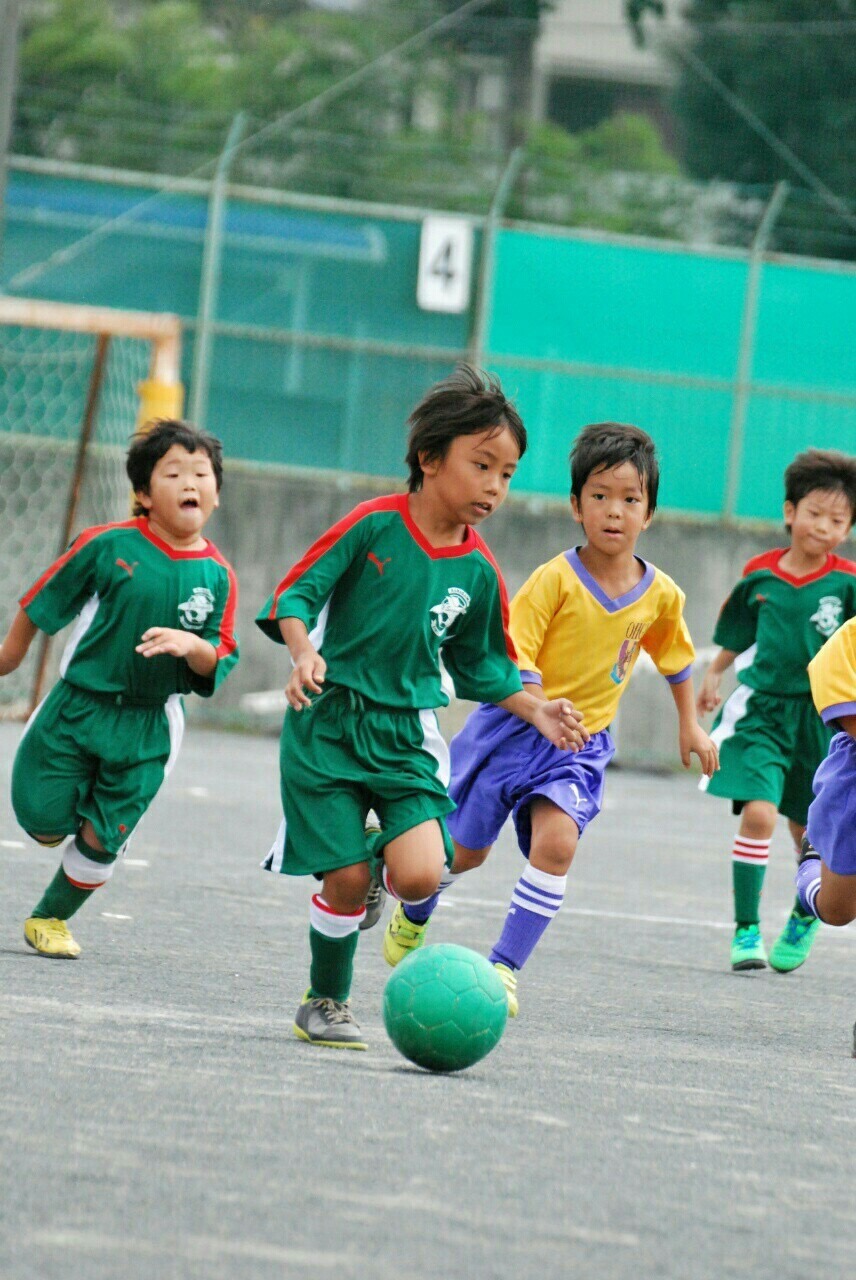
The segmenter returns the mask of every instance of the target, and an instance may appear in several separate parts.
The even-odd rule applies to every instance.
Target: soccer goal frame
[[[51,342],[71,341],[82,345],[86,365],[76,391],[77,403],[63,408],[67,429],[61,442],[39,434],[38,428],[27,435],[17,435],[14,422],[4,431],[0,423],[0,441],[15,455],[34,456],[33,468],[39,469],[38,457],[63,452],[64,460],[61,484],[51,492],[56,524],[33,497],[34,515],[52,527],[44,534],[44,567],[61,553],[77,530],[88,467],[97,453],[104,453],[99,436],[99,416],[113,345],[124,339],[134,351],[133,373],[122,366],[119,374],[111,373],[113,383],[127,375],[120,410],[112,409],[112,416],[120,419],[110,439],[111,510],[94,512],[93,522],[124,517],[131,509],[117,433],[124,439],[156,419],[180,416],[184,400],[180,372],[182,334],[180,318],[173,314],[143,312],[0,295],[0,346],[4,335],[16,334],[27,348],[27,335],[48,334]],[[34,653],[23,666],[10,703],[4,696],[0,709],[2,718],[23,718],[40,702],[47,675],[51,653],[50,637],[42,635]],[[25,350],[22,358],[37,366],[40,359],[48,370],[51,356],[39,354],[37,339],[32,338],[33,352]],[[2,556],[15,554],[0,543],[0,585],[5,577],[12,579],[18,566],[13,563],[2,573]],[[45,386],[59,381],[45,372]],[[23,581],[18,584],[22,592],[29,584]],[[5,603],[11,609],[15,596]],[[29,564],[20,570],[33,572]],[[57,390],[57,403],[64,392]]]

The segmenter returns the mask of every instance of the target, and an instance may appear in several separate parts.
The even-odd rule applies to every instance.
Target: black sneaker
[[[341,1002],[322,997],[310,998],[308,990],[297,1010],[293,1028],[296,1035],[302,1040],[325,1047],[366,1050],[367,1044],[351,1011],[348,1001]]]
[[[811,843],[806,833],[802,838],[800,852],[798,858],[798,866],[810,859],[819,859],[820,855]]]

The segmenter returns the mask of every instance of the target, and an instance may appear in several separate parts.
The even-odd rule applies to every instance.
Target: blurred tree
[[[847,29],[847,20],[856,20],[856,0],[689,0],[682,12],[685,34],[674,36],[670,52],[678,76],[672,102],[683,134],[684,163],[690,174],[703,179],[718,178],[746,184],[772,185],[782,177],[799,184],[788,164],[721,97],[682,51],[688,50],[836,194],[852,205],[856,199],[856,28]],[[780,247],[791,247],[785,235],[789,217],[800,222],[799,249],[822,251],[831,230],[839,243],[833,252],[840,253],[843,224],[833,230],[835,215],[805,201],[797,220],[798,201],[789,203],[775,240]],[[628,19],[644,39],[643,15],[662,10],[656,0],[624,0]],[[805,237],[813,220],[817,234],[811,246]]]

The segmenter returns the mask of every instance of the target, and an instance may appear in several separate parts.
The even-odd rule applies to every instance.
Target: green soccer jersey
[[[33,624],[52,635],[78,617],[61,662],[60,674],[68,683],[90,692],[119,695],[145,704],[165,702],[172,694],[194,692],[209,697],[238,659],[238,646],[233,630],[238,590],[233,570],[210,541],[200,550],[179,551],[160,540],[150,529],[146,517],[86,529],[71,544],[66,552],[46,571],[19,602]],[[154,626],[192,631],[213,645],[219,658],[214,672],[206,677],[194,673],[185,660],[166,655],[145,658],[134,651],[144,632]]]
[[[282,642],[278,620],[292,616],[303,621],[327,664],[327,681],[353,689],[376,703],[392,708],[427,709],[448,704],[440,683],[440,654],[461,698],[497,703],[522,689],[507,628],[507,597],[499,570],[478,534],[469,527],[461,545],[437,548],[430,545],[411,518],[406,494],[362,503],[324,534],[284,578],[255,621],[272,640]]]
[[[810,661],[840,625],[856,614],[856,563],[830,554],[822,570],[802,578],[794,578],[779,566],[786,549],[777,549],[749,560],[743,576],[723,605],[714,634],[714,643],[739,653],[734,668],[740,682],[756,690],[781,695],[802,695],[810,692],[807,668]]]

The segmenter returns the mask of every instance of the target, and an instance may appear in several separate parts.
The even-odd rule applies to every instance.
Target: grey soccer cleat
[[[367,1044],[351,1011],[348,1001],[340,1002],[330,998],[320,997],[311,998],[308,990],[297,1010],[293,1027],[296,1036],[305,1041],[325,1047],[366,1050]]]

